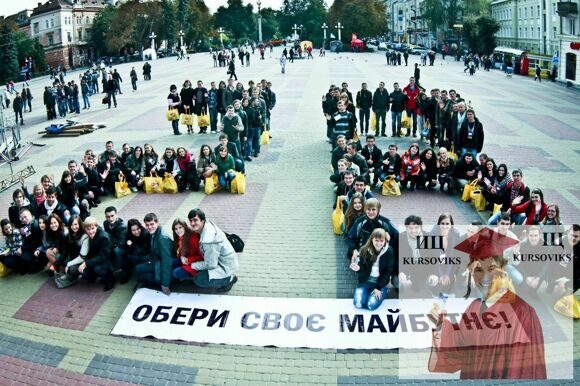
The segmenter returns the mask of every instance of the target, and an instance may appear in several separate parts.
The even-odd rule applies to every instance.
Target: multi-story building
[[[3,19],[7,22],[12,23],[17,27],[18,31],[30,36],[30,16],[33,10],[29,9],[25,9],[15,14],[6,17]]]
[[[107,1],[99,0],[49,0],[45,3],[39,3],[30,16],[31,36],[39,41],[45,49],[47,64],[54,67],[61,65],[69,68],[87,64],[91,60],[95,59],[95,53],[88,44],[89,32],[95,16],[107,5]]]
[[[389,29],[394,41],[408,42],[412,44],[421,44],[427,46],[430,44],[430,37],[428,28],[422,17],[422,6],[423,0],[386,0],[386,4]]]
[[[573,83],[576,86],[580,86],[580,68],[577,62],[580,54],[580,22],[578,12],[578,0],[573,1],[563,2],[557,2],[557,12],[560,18],[560,32],[558,36],[560,40],[559,76],[560,80]]]

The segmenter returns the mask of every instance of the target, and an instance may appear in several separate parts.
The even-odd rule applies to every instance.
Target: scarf
[[[177,160],[180,170],[188,170],[189,165],[191,162],[191,157],[190,153],[186,150],[185,152],[185,156],[183,157],[177,157]]]
[[[53,205],[51,207],[48,203],[46,199],[44,202],[44,206],[47,212],[47,215],[51,215],[52,213],[56,208],[58,204],[58,201],[55,201]]]
[[[445,160],[440,156],[439,159],[440,168],[445,169],[446,169],[449,167],[450,163],[450,158],[448,155]]]

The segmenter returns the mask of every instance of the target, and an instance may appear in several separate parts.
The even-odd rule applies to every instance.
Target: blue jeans
[[[261,147],[261,134],[262,132],[261,127],[257,127],[259,128],[255,128],[255,131],[253,139],[253,152],[256,156],[260,153]]]
[[[385,286],[381,291],[382,294],[381,299],[378,299],[376,295],[372,293],[376,286],[376,283],[372,282],[366,282],[355,289],[353,301],[355,308],[365,308],[371,310],[377,309],[388,294],[388,290]]]
[[[89,98],[87,94],[84,94],[83,97],[83,102],[85,110],[86,108],[90,108],[90,103]]]
[[[233,277],[229,276],[221,279],[209,279],[209,275],[207,270],[203,270],[198,273],[193,279],[194,282],[197,286],[206,288],[209,287],[222,287],[230,283]]]
[[[359,117],[361,132],[361,134],[367,132],[368,132],[369,128],[370,108],[360,108],[359,111]]]
[[[401,128],[402,112],[397,112],[391,111],[392,121],[392,134],[395,135],[399,134],[401,132]]]
[[[74,112],[78,114],[80,113],[80,105],[79,100],[78,98],[74,98],[72,103],[73,105]]]
[[[259,141],[259,130],[261,129],[257,128],[249,127],[248,130],[248,135],[245,146],[244,153],[244,157],[248,157],[252,156],[254,148],[255,148],[255,143],[256,137]],[[259,147],[258,150],[259,152]]]
[[[221,187],[226,187],[235,177],[235,172],[230,170],[230,171],[227,172],[218,176],[219,183]]]
[[[217,108],[209,108],[210,125],[212,133],[217,131],[217,119],[218,113]]]
[[[474,159],[478,158],[477,157],[477,149],[475,148],[469,148],[463,147],[462,149],[461,147],[461,152],[460,157],[462,157],[468,152],[472,154]]]
[[[511,214],[510,217],[511,222],[516,224],[519,225],[523,224],[523,221],[525,221],[526,215],[524,214]],[[498,211],[498,212],[491,216],[488,221],[488,225],[497,225],[501,216],[502,211]]]

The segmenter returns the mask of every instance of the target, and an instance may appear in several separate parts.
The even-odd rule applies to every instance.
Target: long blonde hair
[[[349,229],[352,224],[359,216],[364,215],[364,204],[365,202],[363,194],[359,192],[355,192],[352,196],[348,207],[345,213],[344,221],[345,229]],[[354,208],[354,204],[357,199],[361,201],[362,207],[359,213]]]
[[[373,231],[368,239],[361,249],[360,252],[361,259],[370,264],[374,264],[378,257],[381,251],[375,249],[373,242],[374,239],[381,239],[385,241],[385,245],[389,243],[390,238],[389,234],[382,228],[378,228]]]

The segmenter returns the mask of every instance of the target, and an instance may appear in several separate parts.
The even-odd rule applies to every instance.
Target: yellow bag
[[[360,139],[356,130],[355,129],[352,140],[354,142],[360,142]]]
[[[177,183],[175,179],[171,173],[165,173],[164,177],[161,184],[163,192],[166,193],[171,193],[173,194],[178,192],[178,188]]]
[[[118,198],[126,196],[131,194],[132,192],[129,186],[123,173],[119,173],[118,180],[115,184],[115,194],[116,198]]]
[[[261,145],[266,145],[270,144],[269,132],[265,130],[264,130],[261,135]]]
[[[471,199],[473,205],[476,210],[480,212],[485,210],[487,203],[483,195],[481,190],[472,190],[470,194]]]
[[[182,117],[181,122],[183,125],[192,126],[193,126],[194,122],[194,116],[190,114],[183,114]]]
[[[471,199],[471,192],[474,190],[478,180],[474,180],[470,182],[471,183],[465,185],[463,191],[461,199],[462,201],[469,202]]]
[[[401,194],[400,188],[398,183],[395,178],[395,176],[391,176],[390,178],[384,180],[382,187],[382,189],[381,194],[385,196],[400,196]]]
[[[580,302],[576,298],[574,294],[564,296],[559,300],[558,300],[554,306],[554,310],[561,314],[574,319],[580,319]]]
[[[401,128],[403,128],[410,129],[412,126],[412,117],[408,116],[407,112],[405,111],[402,112],[401,124]]]
[[[338,235],[342,235],[343,233],[344,214],[343,212],[342,201],[338,198],[337,197],[336,207],[331,216],[334,234]]]
[[[452,145],[448,153],[449,158],[455,160],[453,161],[457,161],[459,157],[458,156],[455,152],[454,150],[454,146]]]
[[[244,173],[236,172],[236,177],[232,180],[231,185],[231,192],[234,193],[240,194],[244,194],[246,189],[246,182]]]
[[[0,278],[6,277],[10,272],[10,269],[7,267],[1,262],[0,263]]]
[[[143,180],[144,185],[144,189],[147,194],[162,193],[163,193],[162,182],[162,178],[158,176],[156,172],[152,170],[149,177],[144,177]]]
[[[174,108],[169,108],[171,109],[167,110],[166,115],[168,121],[172,121],[179,120],[179,112],[178,110]]]
[[[492,214],[496,214],[496,213],[500,212],[503,206],[502,204],[494,204],[493,210]]]
[[[204,189],[205,194],[209,195],[214,193],[218,191],[219,189],[219,180],[217,174],[214,174],[210,177],[205,178]]]
[[[209,115],[206,114],[204,110],[202,110],[201,113],[201,115],[198,115],[198,119],[197,119],[199,128],[200,127],[206,127],[210,126],[210,120]]]
[[[375,134],[376,132],[376,128],[377,122],[376,117],[376,113],[373,112],[371,116],[369,128],[370,132],[372,132],[372,134]]]

